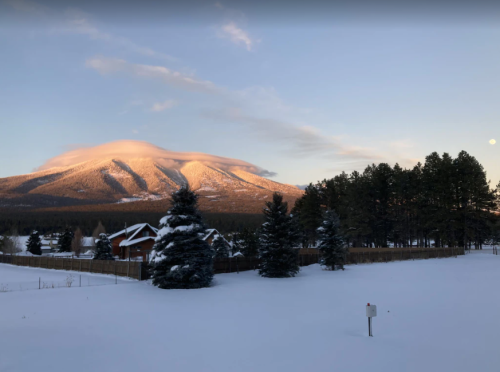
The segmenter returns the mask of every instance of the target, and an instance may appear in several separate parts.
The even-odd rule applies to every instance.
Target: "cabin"
[[[203,238],[203,240],[207,241],[209,245],[212,245],[213,241],[217,235],[220,235],[224,240],[228,247],[231,247],[230,243],[225,239],[223,235],[219,233],[216,229],[208,229],[206,230],[206,234]]]
[[[44,236],[41,240],[41,247],[42,255],[46,255],[50,253],[52,253],[58,250],[57,239],[55,239],[49,236]]]
[[[109,239],[112,244],[112,252],[113,256],[117,256],[121,259],[141,259],[146,262],[148,256],[152,249],[158,232],[158,230],[147,223],[143,223],[134,225],[109,236]]]

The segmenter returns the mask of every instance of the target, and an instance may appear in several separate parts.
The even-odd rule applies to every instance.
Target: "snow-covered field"
[[[127,278],[108,275],[71,271],[43,269],[27,267],[20,267],[12,265],[0,264],[0,294],[13,291],[22,291],[43,288],[44,290],[58,288],[70,288],[90,286],[118,284],[128,284],[135,283],[138,281]]]
[[[453,258],[348,266],[344,272],[321,271],[318,265],[306,266],[297,278],[277,279],[260,278],[256,272],[216,275],[214,287],[200,290],[161,290],[142,282],[126,285],[0,293],[0,371],[123,372],[149,371],[232,372],[238,371],[293,372],[300,371],[441,372],[498,371],[500,367],[500,256],[493,256],[490,251]],[[378,314],[373,323],[374,338],[367,337],[366,302],[378,305]],[[0,278],[13,275],[20,279],[34,270],[15,266],[16,273],[5,274],[6,265],[0,265]]]

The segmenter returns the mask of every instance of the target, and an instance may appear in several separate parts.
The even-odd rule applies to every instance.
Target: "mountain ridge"
[[[141,201],[156,201],[170,198],[170,194],[185,184],[200,195],[201,209],[234,212],[242,209],[255,211],[275,191],[282,193],[286,200],[293,201],[304,192],[295,186],[280,183],[264,178],[259,174],[273,174],[244,161],[199,153],[186,153],[172,152],[141,141],[120,141],[81,150],[74,150],[51,159],[37,171],[29,174],[9,177],[0,179],[0,206],[14,207],[53,208],[83,205],[130,203]],[[256,207],[248,207],[253,203]]]

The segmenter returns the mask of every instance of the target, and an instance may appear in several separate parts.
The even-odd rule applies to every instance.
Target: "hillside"
[[[50,160],[34,173],[0,179],[0,207],[29,208],[43,208],[73,210],[100,210],[103,205],[114,210],[157,210],[164,209],[171,193],[183,185],[188,185],[200,195],[200,206],[204,211],[225,212],[260,213],[263,204],[276,191],[283,193],[285,197],[291,203],[304,192],[294,186],[274,182],[262,176],[271,173],[249,163],[239,160],[198,153],[182,153],[168,151],[148,143],[139,141],[118,141],[95,147],[70,151]]]

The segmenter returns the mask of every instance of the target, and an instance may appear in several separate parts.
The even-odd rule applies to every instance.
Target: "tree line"
[[[397,164],[393,167],[385,163],[369,165],[362,173],[355,171],[350,174],[344,172],[330,179],[326,179],[306,187],[304,196],[296,201],[292,213],[297,217],[304,232],[304,246],[314,246],[318,240],[318,229],[323,221],[324,211],[334,210],[340,218],[340,230],[348,245],[354,247],[388,247],[391,243],[396,247],[431,247],[472,247],[481,248],[484,243],[499,236],[498,200],[500,184],[495,188],[491,188],[482,165],[473,156],[462,150],[455,159],[445,152],[441,157],[436,151],[427,156],[424,164],[419,163],[411,169],[404,169]]]

